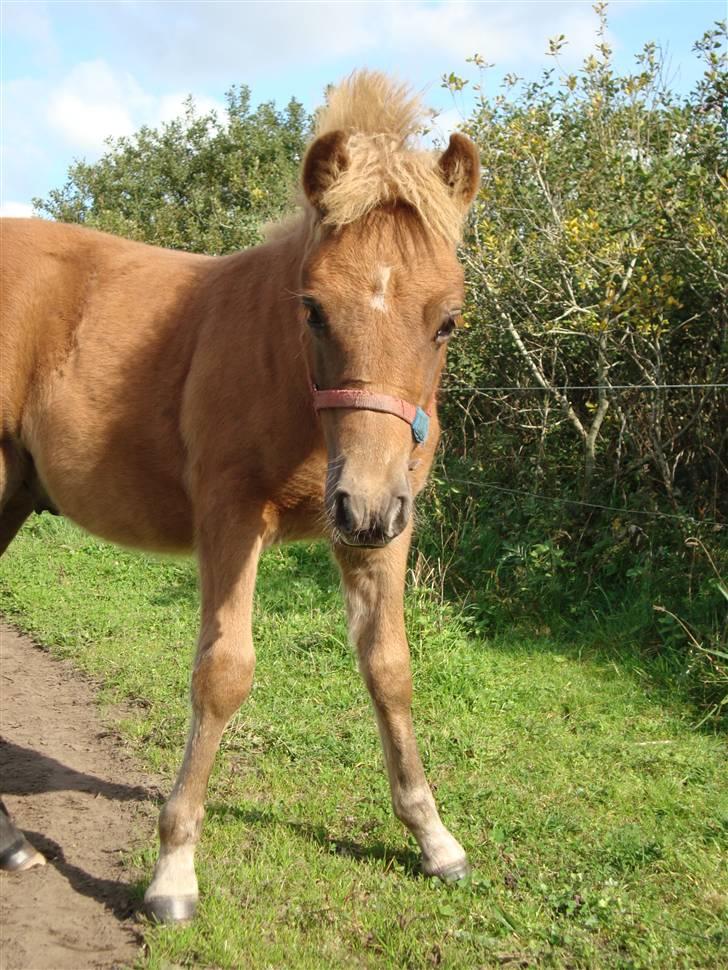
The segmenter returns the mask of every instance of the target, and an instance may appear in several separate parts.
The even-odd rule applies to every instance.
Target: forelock
[[[359,221],[379,208],[401,204],[415,214],[425,230],[451,243],[457,243],[461,238],[464,212],[447,188],[438,167],[439,152],[422,150],[419,138],[430,116],[418,97],[406,86],[379,72],[357,71],[328,91],[326,104],[316,115],[315,138],[334,131],[344,131],[348,165],[321,197],[318,212],[303,199],[304,222],[289,222],[279,229],[270,226],[266,233],[267,238],[288,234],[296,228],[310,235],[317,223],[336,229]]]
[[[316,137],[338,129],[345,133],[349,165],[322,197],[323,220],[326,225],[340,227],[355,222],[377,207],[402,202],[415,211],[429,230],[451,242],[458,242],[462,233],[463,212],[449,193],[437,166],[439,153],[422,150],[417,140],[428,119],[428,113],[417,96],[407,87],[378,72],[359,71],[353,74],[329,92],[327,104],[319,113],[316,125]]]

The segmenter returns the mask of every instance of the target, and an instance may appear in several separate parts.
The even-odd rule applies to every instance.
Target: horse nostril
[[[412,501],[408,495],[398,495],[393,498],[389,508],[389,513],[387,517],[387,531],[391,540],[398,536],[407,524],[412,506]]]
[[[343,532],[348,533],[353,532],[354,524],[350,496],[346,491],[339,490],[335,493],[334,504],[334,517],[336,526]]]
[[[401,495],[396,498],[394,504],[393,513],[390,520],[390,530],[394,535],[398,535],[405,527],[410,517],[412,503],[411,498],[407,495]]]
[[[384,519],[385,533],[388,540],[391,540],[401,533],[408,521],[411,509],[411,498],[407,495],[401,495],[397,496],[392,496],[386,513]]]
[[[388,496],[380,510],[370,510],[358,494],[352,494],[342,488],[337,488],[332,495],[331,514],[334,524],[342,536],[353,544],[364,546],[383,546],[400,534],[406,526],[410,516],[412,505],[411,495],[405,494]]]

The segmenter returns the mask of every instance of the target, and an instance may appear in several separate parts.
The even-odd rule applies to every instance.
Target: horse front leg
[[[262,545],[259,522],[236,523],[219,515],[207,517],[200,531],[198,547],[202,602],[201,628],[192,678],[192,719],[183,762],[171,794],[161,812],[159,820],[160,850],[152,881],[145,895],[146,912],[159,921],[171,922],[191,919],[196,910],[198,887],[194,864],[194,853],[201,831],[208,780],[224,729],[229,719],[248,696],[252,684],[255,662],[251,626],[252,603],[258,560]]]
[[[350,635],[358,654],[360,668],[373,702],[389,777],[394,812],[415,837],[421,849],[423,872],[449,882],[461,879],[470,871],[464,849],[442,823],[423,769],[414,733],[411,714],[412,684],[409,651],[404,625],[403,602],[407,557],[412,529],[408,529],[387,547],[380,549],[359,549],[337,545],[335,552],[343,578]]]

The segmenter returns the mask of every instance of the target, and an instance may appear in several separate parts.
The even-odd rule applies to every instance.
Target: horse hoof
[[[467,859],[462,860],[431,873],[429,875],[436,877],[444,883],[448,885],[453,885],[461,882],[468,878],[472,871]]]
[[[21,872],[39,866],[45,865],[46,861],[43,855],[34,848],[25,838],[21,837],[0,855],[0,869],[11,872]]]
[[[183,923],[191,921],[195,917],[197,906],[197,896],[154,896],[145,900],[145,912],[155,922],[168,924],[173,923]]]

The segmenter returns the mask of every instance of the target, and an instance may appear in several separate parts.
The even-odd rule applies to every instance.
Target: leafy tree
[[[259,242],[260,223],[278,217],[288,206],[311,123],[301,104],[292,99],[282,113],[268,102],[251,111],[249,88],[233,87],[226,95],[226,118],[220,119],[215,112],[197,115],[192,97],[187,99],[182,116],[157,128],[143,127],[131,137],[108,141],[108,152],[94,164],[79,160],[70,168],[66,185],[34,203],[38,211],[61,221],[80,223],[131,238],[178,249],[221,254]]]
[[[696,385],[728,381],[728,312],[725,296],[728,279],[728,207],[726,203],[726,56],[722,49],[723,27],[710,31],[696,47],[708,62],[705,78],[691,97],[679,101],[666,87],[661,56],[653,43],[644,48],[634,73],[616,75],[607,41],[604,5],[597,5],[601,31],[596,49],[575,75],[558,70],[563,36],[550,43],[557,66],[529,85],[509,76],[497,97],[487,97],[481,80],[478,105],[466,128],[481,148],[484,179],[464,254],[471,281],[469,319],[472,337],[456,356],[457,374],[473,385],[536,387],[540,392],[517,398],[495,392],[485,401],[474,401],[470,416],[482,405],[492,421],[494,409],[500,418],[479,436],[478,448],[487,462],[497,437],[503,446],[506,432],[519,445],[507,477],[518,476],[525,449],[535,458],[535,475],[568,486],[575,497],[587,498],[606,483],[624,499],[638,488],[674,507],[714,517],[727,496],[719,487],[727,456],[720,393],[705,389],[662,390],[664,384]],[[625,393],[621,385],[651,385],[651,392]],[[448,78],[445,83],[456,89],[463,80]],[[482,76],[488,66],[475,57]],[[579,385],[600,388],[581,392]]]

